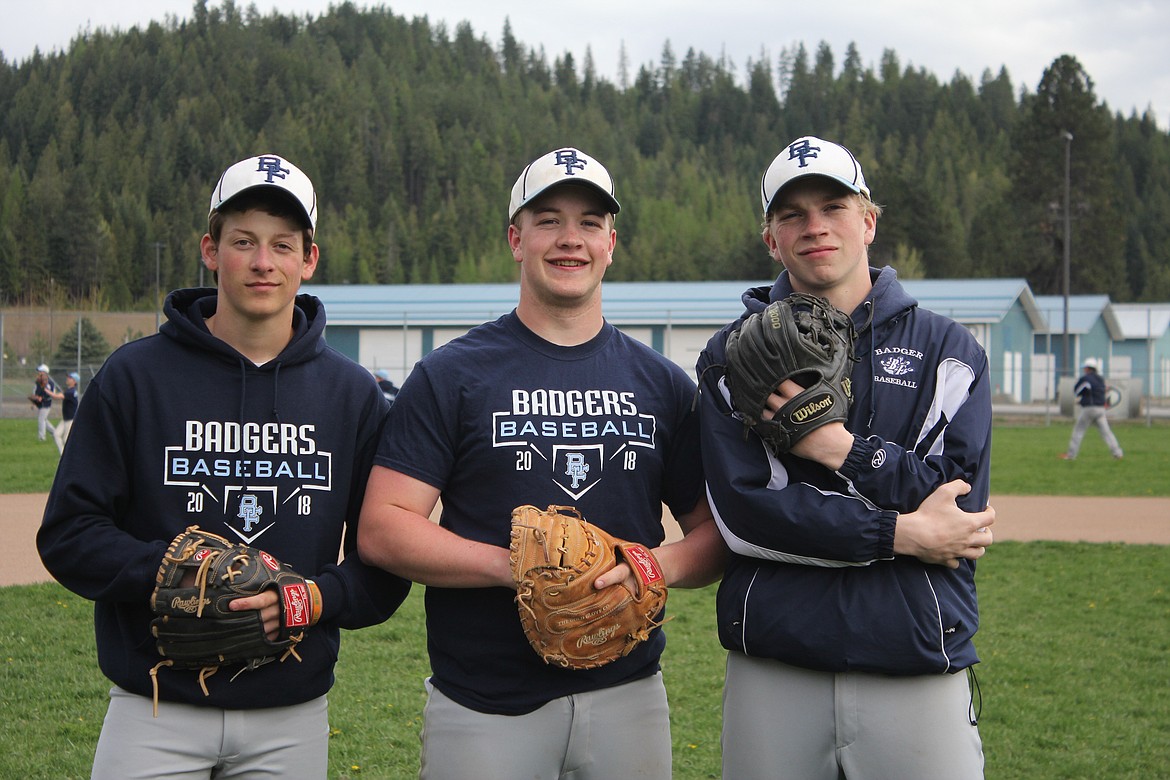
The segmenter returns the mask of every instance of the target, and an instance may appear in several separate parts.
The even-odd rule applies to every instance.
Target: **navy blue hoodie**
[[[151,634],[149,600],[162,557],[170,541],[190,524],[267,551],[320,585],[324,614],[298,647],[301,663],[292,658],[238,675],[230,667],[206,679],[211,696],[203,696],[194,671],[161,669],[158,678],[160,699],[234,709],[286,706],[319,697],[331,688],[341,628],[359,628],[385,621],[405,598],[410,583],[362,563],[356,554],[356,525],[370,467],[389,405],[366,370],[324,344],[325,313],[318,298],[297,296],[292,339],[278,357],[259,367],[209,332],[204,320],[216,311],[216,290],[196,289],[171,292],[165,303],[166,322],[157,334],[129,343],[113,353],[93,379],[81,403],[48,500],[37,543],[44,565],[62,585],[93,602],[98,661],[105,676],[124,689],[150,697],[152,690],[149,670],[161,660]]]
[[[961,478],[973,486],[958,502],[967,511],[981,511],[988,503],[991,417],[988,365],[985,352],[966,329],[949,319],[919,308],[889,269],[871,270],[873,289],[852,315],[858,335],[851,377],[854,397],[846,424],[856,443],[838,472],[795,456],[774,457],[731,411],[722,369],[726,336],[750,314],[793,292],[785,271],[773,285],[746,291],[744,316],[714,335],[700,357],[702,449],[708,492],[717,523],[732,553],[717,599],[719,633],[723,647],[811,669],[911,675],[956,672],[979,661],[971,639],[979,626],[973,562],[965,560],[954,570],[892,553],[896,515],[914,511],[928,495],[945,482]]]

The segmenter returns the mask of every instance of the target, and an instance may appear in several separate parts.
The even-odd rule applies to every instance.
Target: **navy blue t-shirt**
[[[463,537],[507,548],[512,508],[522,504],[576,506],[588,521],[619,537],[656,547],[663,541],[662,503],[677,515],[692,510],[703,486],[697,420],[691,409],[695,386],[687,373],[666,358],[606,323],[597,337],[579,346],[561,348],[528,331],[514,312],[477,328],[425,356],[406,380],[391,411],[375,462],[440,489],[443,526]],[[434,685],[453,700],[483,713],[526,714],[559,696],[612,686],[655,673],[666,641],[660,629],[628,656],[597,670],[568,670],[545,664],[528,644],[521,627],[512,588],[455,589],[428,587],[426,595],[428,642]]]

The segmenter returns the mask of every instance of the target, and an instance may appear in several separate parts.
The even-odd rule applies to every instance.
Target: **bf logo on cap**
[[[789,160],[798,159],[799,163],[798,167],[807,167],[806,158],[817,158],[821,147],[813,146],[807,138],[797,143],[793,144],[789,147]]]
[[[586,165],[586,161],[580,159],[577,155],[576,150],[570,149],[558,150],[556,153],[556,166],[565,166],[566,175],[574,175],[575,170],[583,170]]]
[[[290,170],[281,166],[282,161],[280,157],[262,156],[258,158],[258,167],[256,171],[267,174],[267,183],[271,183],[277,178],[282,179],[286,178]]]

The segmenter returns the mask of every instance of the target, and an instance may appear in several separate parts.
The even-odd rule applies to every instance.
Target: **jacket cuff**
[[[884,466],[886,461],[885,453],[882,449],[880,440],[873,438],[868,439],[853,433],[854,443],[844,462],[838,471],[842,476],[854,482],[868,480]]]
[[[883,441],[879,437],[864,438],[854,433],[854,443],[838,473],[864,494],[864,485],[872,484],[872,480],[882,478],[881,472],[887,461],[886,453],[882,445]],[[893,558],[894,535],[898,514],[895,510],[879,510],[878,527],[878,541],[882,558]]]

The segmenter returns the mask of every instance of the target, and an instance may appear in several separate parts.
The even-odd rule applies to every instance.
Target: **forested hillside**
[[[808,133],[843,142],[861,158],[876,200],[886,207],[872,252],[874,265],[895,264],[904,275],[934,277],[1025,277],[1039,294],[1061,292],[1066,152],[1069,160],[1072,293],[1105,293],[1117,300],[1170,300],[1170,136],[1149,116],[1115,114],[1095,96],[1091,77],[1070,54],[1056,58],[1037,85],[1013,84],[1008,73],[992,63],[976,82],[960,73],[943,82],[933,73],[902,66],[894,50],[867,67],[852,45],[840,59],[826,44],[810,41],[756,61],[735,64],[698,51],[677,52],[664,40],[659,63],[620,71],[616,83],[598,77],[594,61],[534,48],[510,33],[447,27],[346,3],[317,18],[264,14],[231,2],[198,2],[189,20],[78,36],[66,52],[0,64],[0,304],[83,303],[98,309],[154,308],[156,270],[163,290],[199,281],[198,240],[204,229],[210,188],[222,169],[239,158],[269,152],[284,155],[306,171],[319,186],[322,264],[315,283],[497,282],[515,278],[505,239],[506,201],[513,180],[528,160],[558,145],[576,145],[602,160],[614,175],[623,208],[612,280],[762,279],[775,273],[759,239],[758,178],[783,143]]]

